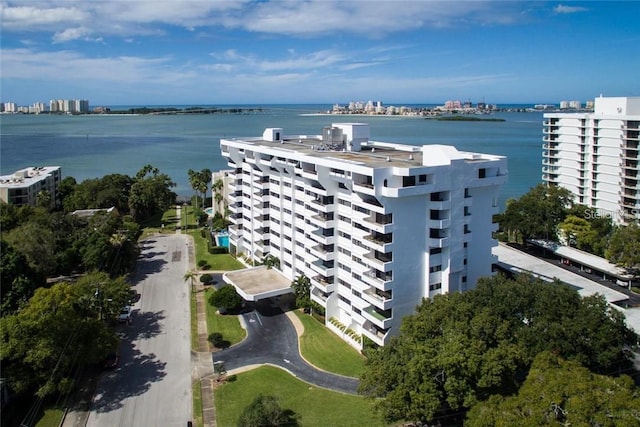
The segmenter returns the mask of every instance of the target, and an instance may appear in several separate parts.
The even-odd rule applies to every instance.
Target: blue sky
[[[91,105],[175,105],[269,103],[345,103],[351,100],[379,100],[386,104],[439,103],[450,100],[497,103],[557,103],[561,100],[588,100],[600,96],[640,96],[640,2],[452,1],[345,1],[317,0],[306,1],[92,0],[0,0],[2,29],[0,67],[2,101],[25,105],[57,99],[89,99]]]

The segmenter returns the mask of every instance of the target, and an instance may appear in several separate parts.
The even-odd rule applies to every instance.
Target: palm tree
[[[184,281],[190,280],[191,284],[191,289],[193,293],[194,291],[195,286],[194,284],[197,274],[193,271],[189,270],[191,271],[187,271],[183,277],[184,279]]]

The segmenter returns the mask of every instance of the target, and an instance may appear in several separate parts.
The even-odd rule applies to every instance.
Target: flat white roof
[[[291,280],[275,269],[270,269],[265,266],[260,266],[234,271],[223,273],[223,281],[235,287],[237,292],[241,296],[247,301],[256,301],[285,294],[292,293]]]
[[[531,273],[535,276],[549,282],[557,279],[577,289],[578,293],[583,297],[598,294],[604,295],[607,301],[613,303],[630,299],[626,294],[616,291],[586,278],[566,270],[556,265],[503,244],[500,244],[492,249],[492,253],[498,257],[498,264],[502,267],[514,272]]]
[[[60,166],[42,166],[40,167],[30,167],[19,170],[10,175],[4,175],[0,176],[0,186],[11,188],[19,188],[31,186],[34,183],[46,179],[55,171],[60,170]]]
[[[560,245],[554,242],[543,240],[530,240],[531,243],[551,251],[557,255],[577,262],[583,265],[614,276],[624,279],[629,280],[633,278],[633,276],[628,274],[625,270],[611,263],[607,260],[597,256],[571,247]]]

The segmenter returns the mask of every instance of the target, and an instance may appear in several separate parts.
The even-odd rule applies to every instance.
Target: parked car
[[[103,363],[103,369],[113,369],[117,367],[119,362],[119,356],[116,352],[108,354]]]
[[[130,306],[126,306],[124,307],[123,307],[118,316],[118,322],[121,323],[131,324],[132,320],[131,313],[132,315],[132,311]]]

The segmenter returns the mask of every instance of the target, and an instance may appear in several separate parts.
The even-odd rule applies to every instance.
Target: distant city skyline
[[[505,104],[528,103],[558,103],[562,100],[590,101],[599,96],[640,96],[640,31],[637,26],[640,2],[454,1],[287,1],[171,1],[167,0],[97,1],[66,0],[28,1],[2,0],[1,7],[0,101],[26,105],[61,98],[91,99],[91,105],[157,105],[287,103],[347,103],[353,100],[382,101],[386,104],[438,104],[450,100]]]

